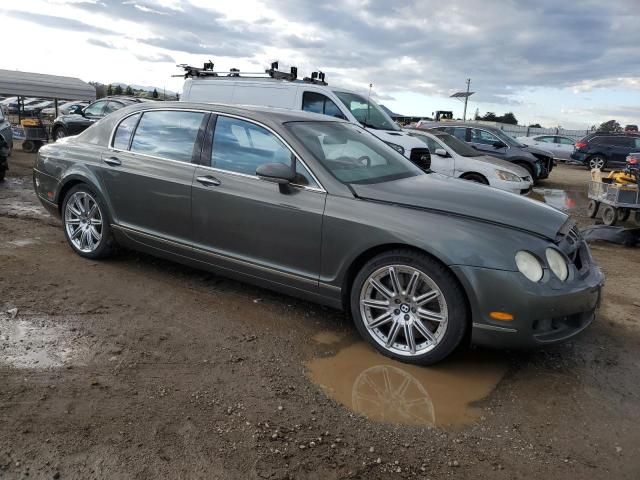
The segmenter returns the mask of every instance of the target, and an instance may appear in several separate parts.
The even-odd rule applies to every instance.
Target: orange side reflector
[[[490,312],[490,317],[493,319],[503,321],[511,321],[515,318],[514,317],[513,315],[505,312],[501,312],[495,311],[494,312]]]

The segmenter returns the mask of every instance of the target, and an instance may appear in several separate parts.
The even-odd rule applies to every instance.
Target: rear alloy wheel
[[[604,225],[612,226],[616,224],[618,217],[618,216],[617,212],[615,208],[609,205],[607,205],[603,211],[602,217]]]
[[[385,355],[409,363],[430,364],[440,361],[452,353],[462,340],[468,323],[465,298],[451,273],[443,266],[428,256],[411,251],[397,250],[380,255],[367,263],[355,278],[351,294],[351,311],[360,334],[371,344]]]
[[[591,218],[595,218],[597,214],[599,209],[600,203],[594,200],[590,200],[588,204],[587,211],[589,217]]]
[[[591,170],[596,169],[603,171],[606,165],[606,158],[601,155],[595,155],[591,157],[590,157],[588,161],[588,165]]]
[[[628,220],[631,212],[628,208],[618,208],[617,211],[617,221],[622,222],[624,222]]]
[[[96,194],[85,185],[80,185],[73,188],[64,199],[63,210],[64,232],[68,242],[75,252],[84,257],[95,259],[106,257],[111,253],[113,242],[109,221],[105,215],[106,209],[101,203]]]

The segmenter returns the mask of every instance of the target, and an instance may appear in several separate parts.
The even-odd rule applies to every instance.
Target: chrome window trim
[[[269,127],[255,120],[244,117],[240,115],[221,112],[213,110],[206,110],[187,108],[160,107],[162,108],[150,108],[141,110],[137,110],[123,117],[116,123],[112,129],[107,147],[109,151],[132,154],[175,163],[193,165],[210,170],[251,178],[262,181],[255,175],[249,175],[199,164],[174,160],[168,158],[140,153],[129,150],[115,149],[113,145],[115,138],[115,133],[117,129],[124,120],[134,115],[154,111],[175,111],[214,114],[218,116],[225,116],[249,122],[267,130],[279,139],[293,155],[305,168],[320,188],[306,186],[297,184],[291,184],[292,186],[315,192],[327,193],[325,188],[317,178],[313,172],[297,153],[279,134]],[[134,137],[132,136],[130,143]]]

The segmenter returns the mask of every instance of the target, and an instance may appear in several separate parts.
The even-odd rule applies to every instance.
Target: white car
[[[435,130],[405,130],[413,136],[426,144],[430,153],[431,170],[444,175],[482,183],[492,187],[518,194],[526,194],[530,192],[533,182],[529,172],[524,168],[512,163],[482,153],[455,137],[447,133]]]
[[[569,137],[557,135],[544,134],[530,137],[523,136],[521,137],[517,137],[516,140],[528,146],[532,146],[541,148],[551,153],[555,159],[566,161],[570,159],[570,155],[573,154],[575,141]]]
[[[424,144],[401,129],[378,104],[366,95],[328,85],[324,80],[324,75],[299,80],[294,76],[277,71],[272,67],[269,77],[241,76],[240,72],[232,72],[224,74],[189,66],[183,66],[187,72],[182,95],[180,100],[187,102],[207,102],[237,105],[250,105],[281,108],[291,110],[302,110],[341,118],[364,128],[406,157],[417,163],[426,152]]]

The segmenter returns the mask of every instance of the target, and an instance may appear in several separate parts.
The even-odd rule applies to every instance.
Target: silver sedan
[[[531,137],[518,137],[517,140],[525,145],[539,147],[553,154],[554,159],[566,161],[570,160],[570,156],[574,149],[575,140],[571,139],[570,137],[555,135],[538,135]]]

